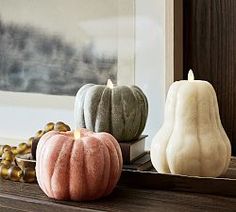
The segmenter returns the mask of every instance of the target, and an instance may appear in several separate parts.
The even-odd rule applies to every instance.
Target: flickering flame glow
[[[75,140],[80,139],[81,135],[80,137],[80,131],[79,130],[75,130],[74,132],[74,136]]]
[[[111,79],[108,79],[107,83],[107,87],[110,87],[108,88],[113,89],[113,87],[114,87],[112,82]]]
[[[194,81],[194,74],[192,70],[190,69],[188,73],[188,81]]]

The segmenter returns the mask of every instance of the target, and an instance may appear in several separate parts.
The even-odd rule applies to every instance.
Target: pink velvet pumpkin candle
[[[78,201],[99,199],[98,198],[109,195],[113,190],[117,183],[121,174],[123,161],[120,146],[114,137],[107,133],[94,133],[84,128],[74,132],[60,132],[52,131],[45,134],[40,140],[37,148],[36,167],[36,175],[40,187],[48,197],[61,200],[73,200]]]

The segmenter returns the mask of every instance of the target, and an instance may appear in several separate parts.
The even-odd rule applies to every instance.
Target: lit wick
[[[107,82],[107,86],[108,88],[113,89],[113,87],[114,87],[112,82],[111,79],[108,79]]]
[[[74,132],[74,136],[75,140],[80,139],[81,135],[80,137],[80,131],[79,130],[75,130]]]
[[[194,74],[191,68],[188,73],[188,81],[194,81]]]

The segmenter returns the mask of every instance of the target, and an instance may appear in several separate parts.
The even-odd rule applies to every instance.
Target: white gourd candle
[[[190,70],[188,76],[188,80],[183,80],[175,82],[171,85],[167,96],[165,110],[165,116],[163,125],[154,138],[151,147],[151,158],[153,165],[158,172],[163,173],[169,173],[196,176],[203,176],[216,177],[225,173],[229,165],[231,154],[231,148],[229,140],[222,126],[220,118],[216,94],[213,87],[209,82],[200,80],[194,80],[193,72]]]

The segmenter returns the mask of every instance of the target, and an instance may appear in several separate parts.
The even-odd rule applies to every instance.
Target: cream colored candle
[[[169,173],[196,176],[209,176],[214,177],[219,176],[225,173],[229,165],[231,154],[231,148],[229,140],[222,126],[220,118],[216,94],[213,87],[209,82],[200,80],[194,80],[193,72],[190,70],[188,76],[188,80],[183,80],[175,82],[171,85],[167,96],[165,110],[165,116],[163,125],[154,138],[151,147],[151,158],[153,165],[158,172],[163,173]]]

